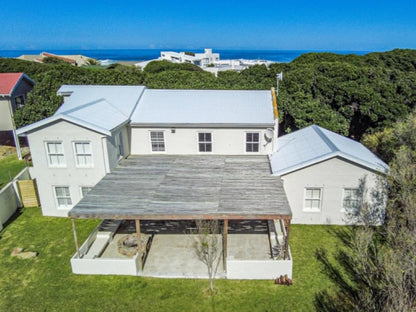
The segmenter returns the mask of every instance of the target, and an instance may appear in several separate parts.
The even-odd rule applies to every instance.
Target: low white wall
[[[116,259],[106,258],[84,259],[78,259],[76,253],[71,259],[72,272],[76,274],[103,275],[132,275],[136,276],[138,272],[136,256],[130,259]]]
[[[3,223],[4,225],[10,217],[16,212],[17,208],[22,206],[16,182],[19,180],[25,180],[30,179],[28,168],[24,168],[17,176],[0,191],[0,231],[3,227]]]
[[[227,260],[227,279],[264,279],[269,280],[274,279],[282,275],[286,275],[290,278],[292,278],[293,260],[270,260]]]

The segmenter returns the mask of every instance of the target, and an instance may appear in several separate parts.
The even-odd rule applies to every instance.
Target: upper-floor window
[[[50,167],[65,167],[66,165],[64,153],[63,146],[62,142],[46,142],[46,148],[48,163]]]
[[[212,152],[212,134],[210,133],[198,133],[198,138],[199,152]]]
[[[306,188],[305,190],[304,203],[304,211],[320,211],[321,209],[322,193],[322,189],[320,188]]]
[[[91,143],[89,142],[73,142],[75,158],[76,166],[79,167],[92,167],[93,165],[93,160],[91,148]]]
[[[54,189],[55,197],[57,205],[58,208],[63,209],[67,209],[72,207],[72,198],[71,200],[70,190],[68,186],[55,186]]]
[[[344,188],[343,193],[343,209],[347,211],[348,210],[353,210],[358,209],[360,205],[360,201],[359,190],[358,188]]]
[[[19,109],[23,108],[25,104],[25,97],[22,95],[15,97],[16,108]]]
[[[246,135],[246,152],[258,152],[259,150],[259,140],[260,136],[258,132],[247,132]]]
[[[151,147],[153,152],[161,151],[165,151],[164,132],[162,131],[151,131],[150,134],[151,143]]]

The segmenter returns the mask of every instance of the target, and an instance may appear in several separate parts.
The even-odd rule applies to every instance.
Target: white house
[[[68,216],[72,219],[74,233],[76,238],[75,220],[81,218],[105,219],[82,245],[75,239],[76,253],[71,260],[73,272],[81,274],[119,274],[166,277],[202,277],[207,273],[189,249],[192,244],[185,240],[183,235],[161,235],[153,230],[164,231],[173,224],[183,224],[182,232],[189,234],[193,225],[185,225],[196,220],[217,220],[221,229],[222,258],[219,277],[243,279],[270,279],[285,275],[292,278],[292,258],[288,242],[292,217],[299,223],[328,224],[343,223],[344,209],[355,208],[357,201],[357,190],[364,176],[370,186],[375,185],[376,177],[387,169],[386,165],[360,144],[316,126],[309,127],[278,138],[277,102],[273,91],[217,90],[154,90],[141,86],[84,86],[64,85],[57,91],[64,99],[64,103],[53,116],[19,129],[17,133],[28,137],[33,159],[32,175],[37,181],[43,215]],[[137,248],[131,257],[120,253],[120,248],[130,237],[125,235],[136,235]]]
[[[360,206],[363,195],[365,200],[377,204],[374,195],[380,188],[380,178],[388,171],[388,166],[368,149],[360,143],[315,125],[279,137],[277,141],[277,151],[270,157],[273,174],[281,177],[284,183],[284,188],[288,198],[293,215],[292,223],[311,224],[347,224],[355,222],[354,218],[350,219],[355,209]],[[383,198],[377,198],[382,202]]]
[[[218,277],[253,279],[269,279],[284,275],[292,276],[292,260],[288,243],[291,213],[280,177],[272,177],[268,157],[276,149],[277,127],[277,111],[274,93],[269,91],[181,90],[151,90],[141,86],[62,86],[57,92],[64,97],[64,103],[53,116],[19,129],[19,134],[28,136],[33,161],[32,177],[36,178],[43,214],[51,216],[68,216],[72,219],[75,233],[75,220],[79,218],[106,219],[80,247],[75,239],[77,252],[71,260],[73,272],[81,274],[120,274],[171,277],[206,277],[206,270],[191,250],[183,248],[184,236],[157,235],[150,240],[148,226],[153,227],[154,222],[187,222],[199,219],[217,219],[221,227],[222,259]],[[131,258],[119,253],[117,249],[127,230],[131,228],[138,237],[138,248]],[[258,222],[263,235],[247,235],[239,232],[251,227],[253,221]],[[168,253],[169,262],[163,261]],[[188,265],[182,265],[185,258]]]
[[[198,66],[204,68],[219,61],[219,53],[212,53],[212,49],[205,49],[203,53],[178,52],[168,51],[161,51],[161,55],[159,59],[163,60],[167,60],[176,63],[191,63]]]

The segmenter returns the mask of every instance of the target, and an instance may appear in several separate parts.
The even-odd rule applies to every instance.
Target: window
[[[198,138],[199,152],[212,152],[212,137],[211,133],[198,133]]]
[[[253,132],[251,133],[246,133],[246,152],[258,152],[259,150],[259,133],[257,132]]]
[[[86,194],[90,191],[91,191],[92,187],[82,186],[80,188],[81,194],[81,198],[85,197]]]
[[[55,195],[57,206],[59,208],[64,208],[62,209],[71,208],[72,206],[72,201],[71,199],[69,187],[65,186],[61,186],[57,187],[58,186],[54,187]]]
[[[150,133],[151,143],[151,147],[153,152],[161,151],[165,151],[164,134],[164,132],[162,131],[151,131]]]
[[[91,146],[90,142],[73,142],[75,157],[77,167],[92,167],[93,163],[91,148]]]
[[[62,142],[46,142],[46,149],[47,153],[48,163],[50,167],[65,167],[65,160]]]
[[[360,205],[359,190],[358,188],[344,188],[343,195],[343,208],[345,211],[358,209]]]
[[[25,99],[23,95],[22,95],[15,97],[16,108],[19,109],[23,108],[25,103]]]
[[[304,211],[320,211],[321,207],[321,201],[322,189],[320,188],[306,188],[305,190],[304,205]]]

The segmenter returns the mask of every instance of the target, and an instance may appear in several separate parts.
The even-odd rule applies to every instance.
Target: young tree
[[[195,240],[194,244],[195,252],[198,257],[207,267],[210,284],[211,293],[212,295],[214,291],[213,284],[213,280],[215,276],[220,260],[222,252],[222,247],[219,228],[218,220],[196,220]]]

